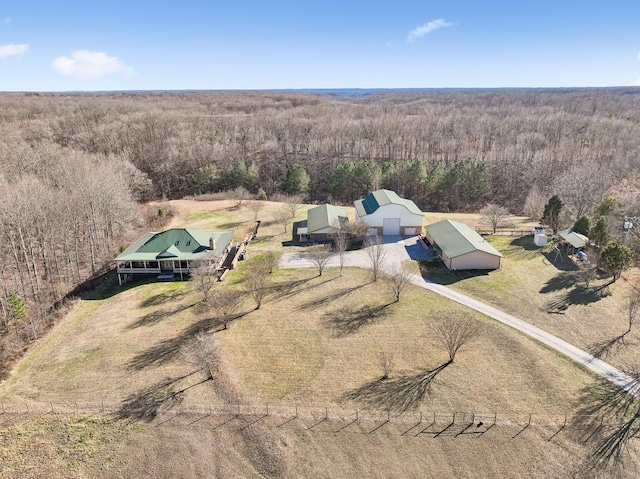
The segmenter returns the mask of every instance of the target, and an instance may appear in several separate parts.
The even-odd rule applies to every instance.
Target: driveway
[[[533,325],[489,305],[443,285],[429,282],[420,276],[414,274],[409,281],[416,286],[426,289],[481,313],[513,328],[561,353],[629,392],[630,388],[634,383],[632,377],[585,351]],[[407,259],[415,260],[432,259],[433,255],[419,237],[415,236],[410,238],[394,237],[384,237],[385,259],[381,269],[391,271]],[[299,268],[316,266],[306,256],[304,252],[299,253],[285,253],[278,264],[280,268]],[[345,266],[353,266],[365,268],[370,268],[370,262],[365,249],[347,252],[345,260]],[[328,264],[329,268],[339,266],[338,258],[332,257]],[[635,395],[640,397],[640,393],[636,392]]]

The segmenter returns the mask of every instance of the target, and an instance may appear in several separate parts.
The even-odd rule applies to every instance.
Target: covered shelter
[[[312,208],[307,211],[307,219],[297,223],[294,229],[294,241],[298,241],[303,243],[310,242],[325,241],[329,239],[331,234],[343,227],[348,221],[348,213],[342,208],[328,204],[324,204]]]
[[[159,232],[147,232],[127,248],[115,258],[117,275],[120,285],[135,274],[144,275],[157,274],[159,279],[173,279],[177,273],[182,279],[185,274],[189,274],[195,262],[204,261],[214,272],[221,268],[232,246],[233,231],[209,232],[184,228],[175,228]]]
[[[414,235],[421,234],[424,214],[412,200],[401,198],[393,191],[382,189],[371,193],[364,198],[355,201],[356,220],[360,220],[370,226],[369,235]]]
[[[576,232],[570,229],[566,229],[559,232],[558,235],[562,240],[565,244],[567,251],[571,248],[572,252],[579,251],[585,248],[589,243],[589,238],[582,234]]]
[[[425,231],[426,238],[437,252],[446,266],[451,270],[490,269],[500,269],[502,255],[478,233],[465,224],[446,219],[426,226]]]

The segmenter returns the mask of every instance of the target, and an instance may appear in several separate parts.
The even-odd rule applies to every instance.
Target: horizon
[[[157,1],[153,8],[121,0],[91,2],[27,0],[0,8],[0,92],[227,91],[325,90],[610,88],[640,86],[640,33],[635,20],[640,17],[640,4],[616,0],[604,4],[596,0],[554,2],[550,0],[518,4],[505,0],[439,2],[411,0],[372,4],[363,0],[310,2],[245,0],[232,4],[194,0],[178,8],[165,0]]]

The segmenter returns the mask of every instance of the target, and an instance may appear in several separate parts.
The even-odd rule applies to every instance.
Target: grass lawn
[[[383,282],[371,283],[368,271],[348,267],[341,278],[330,268],[320,278],[314,270],[274,270],[268,296],[258,311],[246,296],[237,317],[224,331],[213,313],[200,306],[200,294],[187,282],[138,281],[121,288],[112,286],[95,292],[93,299],[79,300],[67,316],[18,363],[9,379],[0,384],[0,401],[7,412],[0,419],[0,477],[202,477],[213,474],[222,477],[387,477],[389,470],[396,477],[550,477],[586,451],[565,432],[549,440],[559,428],[537,425],[523,429],[529,413],[552,417],[578,411],[583,390],[591,385],[595,376],[559,354],[501,324],[422,289],[409,285],[396,304]],[[426,273],[561,335],[588,341],[587,330],[576,332],[576,323],[595,325],[604,332],[620,332],[614,309],[629,287],[622,281],[610,287],[611,295],[585,304],[569,304],[560,315],[545,313],[550,300],[557,304],[576,286],[565,286],[564,272],[544,261],[538,252],[511,238],[491,239],[506,257],[502,270],[483,275],[457,275],[435,267]],[[219,374],[234,392],[237,401],[258,406],[342,411],[341,418],[332,417],[316,425],[309,418],[284,424],[283,416],[230,419],[184,415],[178,411],[221,402],[220,382],[206,381],[203,372],[183,355],[184,346],[200,331],[214,331],[221,359]],[[418,396],[404,420],[385,424],[379,411],[368,411],[357,424],[349,425],[354,411],[367,406],[355,392],[367,387],[391,408],[412,394],[415,377],[445,363],[447,356],[433,328],[442,318],[456,315],[479,325],[478,337],[459,351],[454,362],[440,371],[426,394]],[[209,229],[234,229],[239,240],[253,220],[252,211],[229,211],[230,203],[173,202],[178,213],[170,225]],[[496,413],[504,419],[485,435],[435,436],[412,429],[417,414],[462,412]],[[271,204],[258,216],[265,219],[250,249],[250,259],[267,250],[282,251],[281,243],[291,237],[267,217],[279,205]],[[214,288],[242,288],[248,262],[242,263]],[[21,410],[28,405],[62,412],[33,416]],[[141,415],[116,421],[126,403]],[[88,414],[88,410],[102,404],[117,415]],[[383,379],[382,355],[394,362],[387,379]],[[147,416],[134,406],[141,405],[160,416]],[[614,359],[624,360],[626,352],[618,352]]]
[[[531,237],[490,237],[486,239],[505,256],[500,270],[475,272],[470,271],[450,272],[439,262],[422,265],[425,277],[440,282],[521,318],[583,349],[594,352],[602,348],[605,342],[623,333],[627,328],[623,304],[637,282],[638,271],[633,269],[614,284],[610,284],[610,278],[601,278],[593,280],[588,288],[579,280],[579,268],[566,254],[556,258],[556,253],[536,248]],[[640,330],[635,329],[626,337],[626,345],[612,350],[601,357],[619,368],[637,368],[637,347],[640,340]]]

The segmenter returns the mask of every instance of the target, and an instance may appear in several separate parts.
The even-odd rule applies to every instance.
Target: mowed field
[[[226,331],[212,312],[200,304],[201,296],[189,282],[159,283],[143,280],[121,288],[110,283],[78,301],[69,314],[17,364],[10,378],[0,385],[0,437],[0,477],[534,477],[565,477],[577,461],[589,453],[584,431],[574,424],[562,428],[564,419],[580,412],[586,392],[594,384],[595,376],[560,355],[509,328],[419,288],[408,287],[397,304],[383,282],[372,282],[368,271],[348,267],[341,278],[332,268],[318,278],[316,270],[274,270],[265,302],[259,310],[248,296]],[[441,271],[429,271],[472,295],[490,294],[487,300],[545,328],[541,313],[526,315],[547,292],[524,297],[517,265],[539,261],[539,253],[501,237],[495,244],[507,257],[502,270],[486,276],[453,277]],[[184,201],[171,202],[176,213],[170,226],[235,230],[238,240],[252,223],[253,212],[231,209],[232,203]],[[429,389],[409,402],[407,397],[416,387],[378,388],[378,384],[400,385],[445,363],[448,357],[433,327],[449,316],[464,317],[478,326],[479,333],[437,376]],[[213,332],[221,357],[217,378],[211,382],[184,352],[192,337],[201,331]],[[258,215],[265,220],[249,250],[250,259],[266,250],[282,251],[281,242],[290,238],[281,225],[269,223],[269,210],[280,207],[274,203]],[[627,282],[610,286],[610,295],[583,308],[617,308]],[[212,289],[243,287],[246,261]],[[601,333],[608,321],[603,319],[581,335],[585,342]],[[548,281],[538,272],[530,281],[529,292]],[[363,393],[383,407],[374,410],[357,395]],[[393,366],[384,380],[382,358],[392,359]],[[622,362],[633,355],[619,350],[615,356]],[[517,285],[509,300],[509,284]],[[520,310],[509,310],[520,300]],[[545,272],[555,267],[543,263]]]

